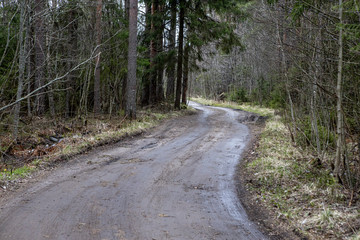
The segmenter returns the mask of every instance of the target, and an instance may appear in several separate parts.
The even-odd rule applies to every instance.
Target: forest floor
[[[252,144],[238,168],[237,177],[240,183],[238,187],[240,198],[249,214],[255,220],[261,222],[264,228],[270,235],[276,235],[280,231],[286,229],[303,239],[339,239],[360,240],[360,200],[357,194],[336,183],[328,167],[321,164],[313,157],[310,150],[302,148],[292,143],[288,129],[277,114],[272,110],[246,104],[241,105],[229,102],[220,102],[196,98],[192,99],[206,105],[227,107],[254,112],[269,118],[263,125],[252,125],[254,137]]]
[[[71,118],[66,120],[62,118],[54,119],[46,116],[42,117],[22,118],[19,128],[19,134],[16,142],[13,140],[11,130],[5,122],[1,123],[0,140],[0,187],[5,190],[20,181],[25,177],[38,169],[50,167],[58,162],[67,161],[72,157],[88,151],[93,148],[107,144],[116,142],[126,137],[138,135],[159,124],[164,120],[194,113],[194,110],[172,111],[161,109],[138,110],[138,117],[136,121],[131,121],[121,116],[113,116],[105,115],[82,117]]]

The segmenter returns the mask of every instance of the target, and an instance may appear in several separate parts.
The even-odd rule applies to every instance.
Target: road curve
[[[190,104],[200,112],[197,114],[169,121],[140,138],[128,139],[107,149],[80,156],[18,194],[0,208],[0,240],[10,240],[72,239],[76,240],[107,239],[111,240],[128,239],[150,240],[171,239],[250,239],[267,239],[248,218],[243,208],[237,198],[233,176],[237,164],[250,136],[248,128],[237,121],[241,112],[223,108],[206,107],[195,103]]]

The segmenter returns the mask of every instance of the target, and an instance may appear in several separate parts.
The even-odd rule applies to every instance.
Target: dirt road
[[[1,206],[0,221],[0,239],[26,240],[55,239],[87,240],[94,239],[137,239],[141,240],[180,239],[267,239],[248,219],[236,195],[233,177],[235,167],[250,136],[248,128],[237,121],[241,112],[219,108],[205,107],[195,103],[190,104],[200,112],[197,114],[169,121],[144,136],[123,141],[107,149],[98,150],[73,160],[14,196],[7,204]]]

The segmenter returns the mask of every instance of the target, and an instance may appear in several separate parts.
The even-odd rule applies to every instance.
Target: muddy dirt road
[[[197,114],[169,121],[144,136],[125,140],[111,147],[80,156],[33,184],[29,188],[18,193],[6,204],[1,205],[0,222],[0,240],[26,240],[55,239],[87,240],[96,239],[137,239],[142,240],[179,239],[268,239],[256,229],[256,225],[248,221],[247,216],[237,198],[233,177],[235,167],[250,136],[248,128],[237,121],[241,112],[219,108],[205,107],[195,103],[190,104],[200,112]]]

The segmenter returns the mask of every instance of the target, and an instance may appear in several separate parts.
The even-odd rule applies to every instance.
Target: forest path
[[[267,239],[264,235],[258,231],[256,225],[250,222],[237,197],[233,176],[235,168],[250,137],[249,129],[237,120],[244,113],[223,108],[206,107],[195,103],[190,103],[200,113],[168,121],[144,136],[128,139],[110,147],[80,156],[56,170],[36,183],[32,184],[28,189],[18,193],[0,209],[0,239],[26,240],[31,239],[74,239],[79,240],[104,239],[137,239],[141,240],[182,239]]]

